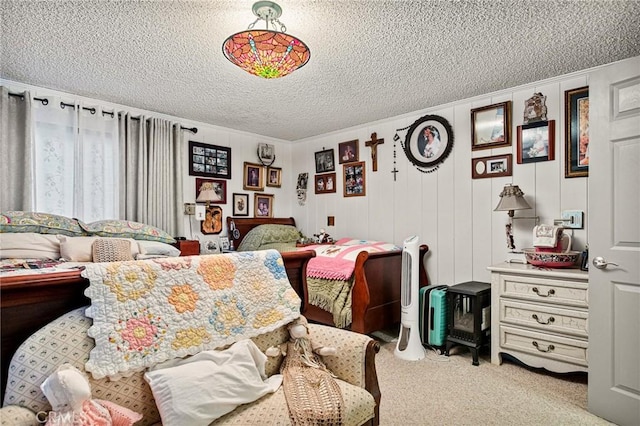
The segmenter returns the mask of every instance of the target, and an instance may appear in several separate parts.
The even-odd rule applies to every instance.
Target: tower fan
[[[419,264],[419,253],[418,236],[412,236],[404,240],[402,257],[401,296],[401,326],[398,341],[394,352],[395,356],[401,359],[415,361],[425,358],[425,351],[421,343],[419,327],[419,276],[418,272]]]

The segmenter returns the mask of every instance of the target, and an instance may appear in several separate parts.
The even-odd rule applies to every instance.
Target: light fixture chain
[[[276,18],[272,20],[272,24],[274,27],[275,28],[274,22],[280,25],[280,32],[286,33],[286,26]]]
[[[256,23],[262,19],[259,16],[255,21],[248,26],[248,30],[252,30],[255,26]]]

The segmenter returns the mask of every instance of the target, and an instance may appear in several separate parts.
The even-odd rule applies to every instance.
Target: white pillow
[[[176,257],[180,255],[180,250],[172,245],[166,243],[155,241],[138,240],[137,242],[139,246],[141,255],[150,256],[161,256]]]
[[[65,261],[74,262],[93,262],[93,253],[92,249],[94,241],[100,238],[106,238],[104,237],[74,237],[59,235],[58,236],[60,243],[60,255]],[[124,239],[130,242],[131,252],[132,257],[135,259],[140,251],[136,240],[125,238],[118,238],[120,239]]]
[[[27,233],[0,233],[0,258],[43,259],[59,260],[61,256],[60,251],[60,244],[56,236],[51,234]]]
[[[266,378],[265,371],[266,357],[250,339],[244,339],[223,350],[203,351],[189,358],[161,364],[144,374],[145,380],[149,383],[160,414],[163,426],[177,426],[188,425],[192,426],[207,425],[216,419],[232,411],[239,405],[249,403],[277,390],[282,382],[282,375],[276,375]]]

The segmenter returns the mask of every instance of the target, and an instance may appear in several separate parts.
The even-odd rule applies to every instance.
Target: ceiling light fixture
[[[285,33],[286,27],[278,19],[282,13],[281,7],[276,3],[269,1],[258,1],[253,5],[252,10],[257,19],[249,25],[248,30],[231,35],[224,42],[222,47],[225,57],[234,64],[251,74],[265,78],[278,78],[286,76],[307,63],[310,57],[310,51],[306,44],[297,38]],[[260,20],[264,20],[266,24],[266,30],[257,30],[253,27]],[[269,30],[269,23],[273,29]],[[280,30],[275,29],[279,26]]]

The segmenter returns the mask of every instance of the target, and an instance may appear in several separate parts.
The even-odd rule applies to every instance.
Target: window
[[[62,107],[59,102],[52,102],[46,106],[36,104],[33,111],[34,129],[34,149],[32,162],[34,169],[34,210],[77,218],[85,222],[118,217],[118,160],[118,122],[117,115],[102,114],[99,108],[82,108],[81,104]]]

